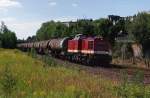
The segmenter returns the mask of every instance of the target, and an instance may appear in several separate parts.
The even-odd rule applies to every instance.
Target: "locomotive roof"
[[[98,36],[93,37],[89,36],[91,37],[84,37],[83,40],[87,40],[88,39],[92,40],[99,39],[103,40],[105,38],[101,37],[96,37]]]

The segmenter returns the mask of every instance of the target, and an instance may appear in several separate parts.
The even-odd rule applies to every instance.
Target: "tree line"
[[[117,37],[120,35],[127,35],[133,40],[137,42],[142,44],[149,43],[150,37],[150,14],[149,14],[145,12],[141,12],[136,15],[134,15],[132,20],[130,19],[119,19],[114,25],[114,21],[112,21],[107,18],[102,18],[94,20],[90,19],[80,19],[75,22],[70,21],[70,22],[65,23],[61,22],[57,22],[51,21],[43,23],[40,29],[37,31],[36,36],[30,37],[29,36],[28,40],[33,41],[46,40],[52,38],[62,37],[69,36],[75,36],[75,35],[80,33],[81,34],[92,35],[101,36],[105,38],[106,38],[112,42],[112,45],[114,42],[116,37]]]
[[[73,21],[67,22],[59,22],[51,21],[43,23],[41,27],[37,32],[36,35],[27,39],[28,42],[33,41],[47,40],[51,38],[64,37],[68,36],[72,37],[79,33],[81,34],[90,35],[101,36],[110,41],[115,51],[120,51],[120,47],[123,47],[122,43],[116,43],[115,39],[121,36],[121,37],[125,37],[125,36],[130,40],[134,41],[136,43],[141,44],[143,48],[143,52],[145,52],[150,51],[150,14],[146,12],[141,12],[137,14],[129,17],[119,17],[118,19],[118,16],[113,19],[105,18],[95,19],[97,20],[89,19],[80,19],[74,22]],[[127,45],[123,45],[128,49],[125,50],[131,50],[129,46],[132,43],[127,43]],[[118,49],[115,47],[119,47]],[[129,53],[128,53],[126,54],[131,54]]]
[[[8,48],[13,49],[11,48],[16,48],[17,41],[17,37],[16,37],[15,33],[8,29],[6,25],[5,26],[4,22],[2,22],[0,30],[0,47],[3,48]]]
[[[123,18],[111,20],[108,18],[102,18],[94,20],[90,19],[79,19],[76,21],[64,22],[60,22],[50,21],[43,23],[41,27],[37,31],[36,35],[31,37],[28,37],[26,41],[22,41],[25,42],[29,42],[36,41],[47,40],[51,38],[64,37],[68,36],[72,37],[79,33],[81,34],[92,35],[101,36],[107,39],[111,42],[113,47],[115,47],[115,38],[117,38],[119,36],[128,36],[128,38],[133,40],[138,43],[142,44],[145,50],[150,49],[150,14],[145,12],[142,12],[132,16],[132,19],[128,18]],[[8,29],[6,25],[3,22],[0,29],[0,46],[6,48],[12,48],[16,47],[17,39],[15,33]]]

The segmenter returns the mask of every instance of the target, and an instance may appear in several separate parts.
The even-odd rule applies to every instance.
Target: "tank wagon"
[[[68,40],[71,38],[66,37],[65,38],[61,38],[53,39],[50,41],[48,45],[52,55],[55,56],[65,56],[67,54],[68,44]]]
[[[45,54],[49,54],[55,57],[58,57],[72,61],[83,63],[91,64],[96,63],[107,63],[107,64],[111,62],[112,60],[111,46],[109,42],[101,37],[86,36],[81,34],[79,34],[72,38],[67,37],[61,38],[54,38],[44,41],[28,43],[22,43],[17,45],[19,49],[23,50],[23,51],[32,49],[33,48],[39,53]]]

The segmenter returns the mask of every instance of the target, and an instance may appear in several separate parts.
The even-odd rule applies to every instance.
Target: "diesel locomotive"
[[[72,61],[89,64],[100,63],[105,63],[109,64],[112,60],[112,51],[110,43],[105,39],[101,37],[92,36],[88,36],[80,34],[79,34],[72,38],[68,37],[60,38],[53,38],[48,40],[36,42],[24,43],[17,44],[17,47],[22,50],[25,51],[30,50],[33,48],[38,52],[36,53],[48,54],[53,55],[51,56],[57,57],[71,61]]]

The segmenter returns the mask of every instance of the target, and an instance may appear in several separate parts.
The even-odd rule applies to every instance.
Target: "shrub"
[[[34,58],[38,57],[37,56],[36,50],[33,48],[31,48],[30,53],[30,55]]]
[[[113,49],[114,53],[113,54],[113,58],[118,58],[127,59],[133,57],[133,52],[131,46],[131,44],[129,43],[116,43],[114,48]]]
[[[57,66],[56,62],[51,58],[49,56],[45,55],[43,56],[43,60],[47,65],[52,66]]]
[[[10,96],[12,93],[16,88],[17,80],[15,76],[13,76],[13,75],[9,67],[10,66],[6,66],[4,71],[2,75],[1,84],[1,88],[2,90],[5,95],[6,96]]]
[[[149,96],[148,92],[144,92],[146,91],[146,87],[143,82],[144,78],[144,75],[142,71],[137,71],[137,73],[136,71],[131,79],[129,79],[127,74],[125,72],[123,73],[124,75],[124,79],[123,83],[119,86],[117,88],[117,92],[118,96],[120,96],[122,98],[150,98],[146,96]]]

